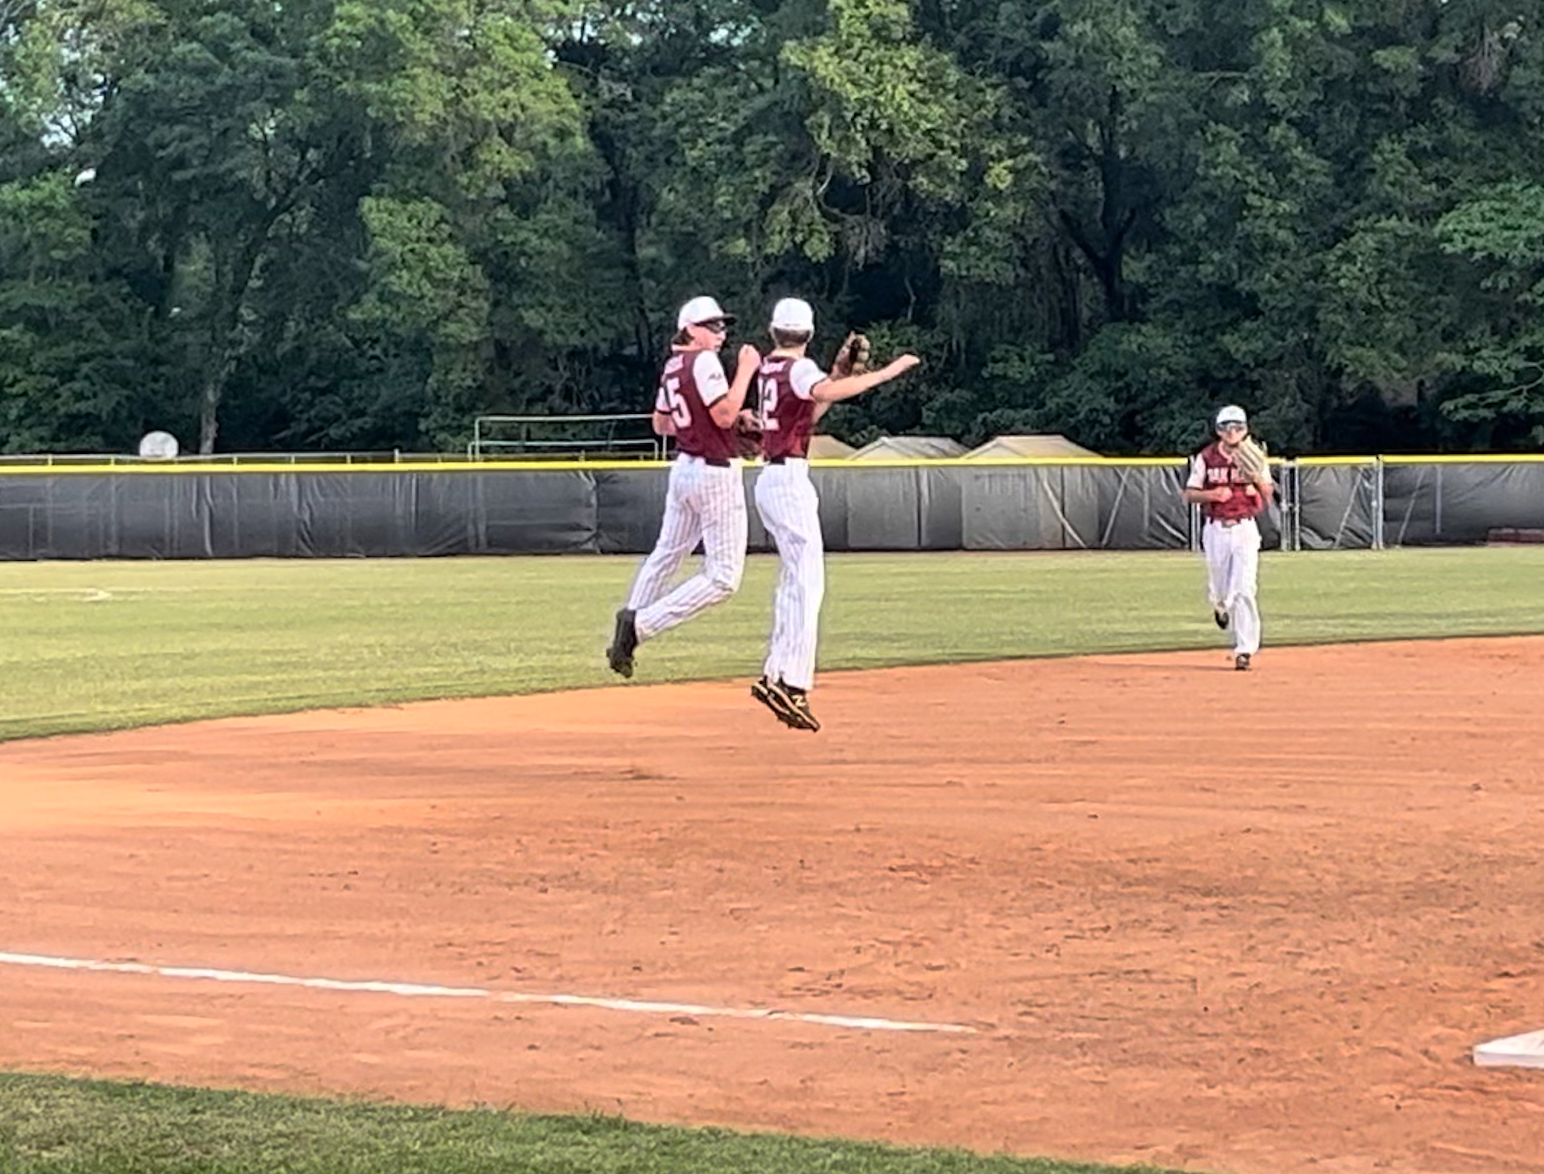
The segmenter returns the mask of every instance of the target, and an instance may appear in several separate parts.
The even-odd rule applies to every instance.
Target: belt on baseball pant
[[[802,461],[808,459],[803,456],[791,454],[768,457],[766,463],[769,465],[783,465],[793,461]]]
[[[1216,518],[1207,520],[1211,523],[1226,528],[1233,527],[1254,520],[1253,518],[1233,518],[1225,519]]]
[[[689,453],[681,453],[680,456],[694,461],[698,461],[706,465],[714,467],[730,467],[732,463],[730,459],[719,457],[705,457]]]

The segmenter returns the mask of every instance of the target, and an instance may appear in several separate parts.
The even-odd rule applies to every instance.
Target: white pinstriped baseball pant
[[[1252,519],[1245,519],[1232,526],[1224,526],[1216,521],[1207,521],[1202,532],[1203,549],[1208,569],[1208,598],[1212,605],[1228,614],[1235,642],[1234,652],[1253,654],[1259,651],[1262,634],[1262,623],[1257,600],[1258,567],[1261,538],[1257,523]]]
[[[809,477],[807,460],[789,458],[784,464],[766,466],[758,475],[754,490],[758,513],[780,552],[780,568],[774,595],[774,618],[765,670],[766,677],[807,691],[814,685],[819,617],[824,591],[823,538],[819,520],[818,495]]]
[[[655,548],[640,566],[632,587],[627,606],[636,612],[635,629],[641,642],[680,624],[734,594],[742,581],[748,537],[748,515],[740,461],[734,460],[727,467],[708,465],[701,458],[681,455],[670,468],[664,515]],[[672,580],[700,540],[704,548],[703,569],[671,590]]]

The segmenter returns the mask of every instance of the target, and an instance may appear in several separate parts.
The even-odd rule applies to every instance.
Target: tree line
[[[927,358],[915,378],[832,411],[829,430],[857,443],[882,433],[945,434],[971,444],[1001,433],[1058,432],[1105,454],[1175,452],[1202,440],[1215,405],[1239,401],[1279,452],[1523,450],[1544,441],[1544,16],[1516,0],[0,0],[0,447],[9,452],[130,451],[142,431],[164,427],[200,451],[461,449],[477,414],[645,412],[680,301],[705,291],[737,311],[752,342],[774,298],[794,292],[815,304],[826,351],[851,327],[868,331],[880,356],[905,348]]]

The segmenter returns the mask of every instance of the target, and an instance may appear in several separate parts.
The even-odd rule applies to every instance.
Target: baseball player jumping
[[[1218,628],[1232,628],[1234,637],[1234,667],[1247,671],[1261,644],[1262,624],[1256,597],[1261,537],[1255,518],[1274,498],[1274,486],[1262,452],[1250,441],[1246,414],[1241,407],[1231,405],[1221,408],[1214,419],[1217,438],[1193,457],[1184,492],[1185,501],[1200,505],[1206,518],[1201,539],[1208,570],[1208,596]]]
[[[776,303],[769,323],[774,348],[761,364],[758,380],[759,401],[756,414],[765,466],[757,476],[754,491],[757,510],[781,557],[774,598],[774,619],[763,677],[753,684],[750,692],[790,728],[817,731],[821,726],[809,707],[808,693],[814,682],[818,622],[824,591],[823,545],[817,494],[809,474],[808,451],[814,424],[832,403],[856,396],[899,376],[921,361],[908,353],[876,371],[831,377],[805,352],[814,332],[814,312],[807,302],[789,297]]]
[[[656,435],[674,435],[679,453],[669,472],[665,511],[656,545],[639,569],[626,605],[616,613],[614,638],[606,654],[611,669],[626,678],[633,676],[636,646],[732,596],[742,581],[748,536],[748,515],[734,428],[761,357],[755,346],[742,345],[732,385],[717,354],[734,319],[712,297],[700,296],[687,301],[678,312],[678,329],[660,379],[651,422]],[[672,579],[701,540],[705,554],[701,572],[670,590]]]

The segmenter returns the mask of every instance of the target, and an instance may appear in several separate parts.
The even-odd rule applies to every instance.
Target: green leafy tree
[[[1530,444],[1544,444],[1544,185],[1522,181],[1510,181],[1477,193],[1441,218],[1435,232],[1443,252],[1469,261],[1479,279],[1469,302],[1469,318],[1453,350],[1444,356],[1465,389],[1445,401],[1442,409],[1452,418],[1491,426],[1523,425]]]
[[[130,291],[101,272],[93,253],[89,220],[67,175],[49,174],[0,185],[0,437],[7,452],[123,451],[155,415],[160,372]]]
[[[1537,208],[1544,172],[1531,148],[1544,130],[1544,35],[1519,0],[708,0],[699,3],[532,0],[0,0],[0,391],[7,447],[127,445],[149,423],[196,437],[198,448],[460,448],[477,413],[642,410],[682,299],[711,291],[738,310],[753,339],[773,299],[795,291],[816,303],[826,348],[851,326],[928,360],[916,375],[831,413],[829,427],[853,440],[896,431],[940,431],[972,442],[1005,430],[1060,431],[1101,452],[1171,451],[1197,442],[1218,402],[1243,401],[1279,449],[1515,446],[1540,440]]]

